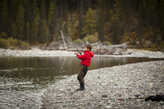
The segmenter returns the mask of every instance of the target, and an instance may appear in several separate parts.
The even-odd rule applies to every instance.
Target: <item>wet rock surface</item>
[[[157,61],[153,62],[146,62],[142,63],[130,64],[120,66],[116,66],[109,68],[103,68],[96,70],[89,71],[86,77],[85,78],[86,86],[86,90],[84,91],[76,91],[76,90],[79,86],[78,82],[76,78],[77,75],[74,75],[66,79],[58,81],[58,82],[44,91],[41,97],[41,109],[164,109],[164,102],[145,102],[144,98],[151,95],[162,94],[164,93],[164,61]]]

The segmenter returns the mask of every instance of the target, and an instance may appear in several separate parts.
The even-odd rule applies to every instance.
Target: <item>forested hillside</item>
[[[0,0],[0,47],[5,46],[6,42],[11,44],[19,40],[18,42],[24,41],[23,44],[27,45],[27,43],[32,44],[49,43],[52,41],[57,41],[59,36],[59,32],[62,30],[66,35],[71,37],[73,41],[83,40],[87,40],[90,42],[95,42],[99,40],[105,42],[109,44],[113,44],[125,42],[129,42],[129,44],[134,45],[138,47],[143,47],[160,48],[164,47],[164,12],[163,14],[164,6],[164,0]]]

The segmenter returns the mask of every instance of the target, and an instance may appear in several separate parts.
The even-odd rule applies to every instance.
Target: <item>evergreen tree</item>
[[[46,12],[46,4],[45,6],[46,2],[45,1],[47,0],[40,0],[40,15],[41,19],[47,19]]]
[[[68,0],[8,0],[0,0],[0,33],[4,32],[9,37],[13,37],[17,39],[24,40],[28,40],[33,43],[38,41],[44,43],[48,41],[52,41],[55,35],[57,38],[57,33],[61,30],[63,30],[64,34],[69,34],[74,40],[79,38],[83,39],[85,35],[94,36],[93,34],[98,33],[99,39],[102,41],[106,40],[111,41],[115,43],[119,43],[122,38],[127,34],[136,33],[140,44],[145,37],[150,36],[151,39],[153,39],[152,43],[157,43],[164,40],[164,16],[163,12],[164,8],[164,0]],[[153,35],[144,35],[149,33]],[[107,39],[110,37],[110,40]]]
[[[9,20],[8,24],[9,34],[10,37],[16,38],[17,34],[16,18],[17,14],[18,8],[19,3],[18,0],[9,0],[8,3],[9,1],[8,5],[9,4],[8,10],[9,10],[8,18]]]
[[[39,8],[37,6],[37,1],[35,1],[37,0],[33,1],[33,7],[32,5],[33,9],[32,7],[33,11],[32,9],[33,14],[32,17],[31,28],[32,34],[30,40],[33,42],[37,42],[39,38],[38,37],[39,27],[40,17]]]
[[[79,30],[76,28],[78,28],[80,24],[78,25],[77,26],[78,22],[78,19],[76,15],[77,14],[71,14],[68,18],[67,22],[66,23],[67,30],[69,35],[72,40],[75,40],[82,37],[78,37],[80,36]]]
[[[3,30],[0,30],[7,33],[8,31],[8,0],[3,0],[2,4],[1,15],[2,21],[1,22],[1,26],[4,28],[0,28]]]
[[[55,28],[55,2],[54,1],[50,1],[49,5],[48,14],[48,24],[50,32],[50,41],[52,41],[54,36]]]
[[[40,8],[40,25],[39,38],[40,36],[39,40],[41,43],[45,43],[49,41],[50,40],[49,35],[49,29],[47,20],[46,11],[46,7],[45,3],[46,5],[45,0],[41,0],[40,5],[41,5]]]
[[[24,14],[24,9],[23,2],[20,2],[18,9],[17,15],[16,18],[16,27],[17,31],[16,29],[17,33],[16,31],[16,36],[18,39],[22,39],[23,41],[24,37],[24,31],[25,27],[24,29],[25,25]]]
[[[26,24],[26,39],[25,40],[29,42],[30,42],[30,39],[29,39],[31,35],[30,32],[30,23],[28,21]]]
[[[95,10],[94,10],[90,8],[89,8],[84,18],[85,22],[85,25],[83,29],[83,32],[85,35],[90,34],[90,35],[95,33],[96,31],[96,14]]]
[[[79,8],[79,15],[80,13],[78,20],[79,18],[79,22],[78,29],[80,38],[83,39],[84,37],[83,33],[82,30],[83,32],[84,22],[84,18],[83,20],[84,12],[84,0],[80,0],[79,3],[80,1],[79,6],[80,10]]]
[[[100,41],[104,41],[104,30],[105,16],[105,11],[106,13],[105,8],[105,2],[103,2],[100,0],[98,0],[99,6],[97,10],[97,17],[96,15],[97,20],[96,24],[97,26],[97,30]],[[103,0],[105,1],[107,0]]]
[[[13,38],[18,38],[16,37],[17,35],[17,27],[15,22],[14,21],[11,25],[11,33]]]
[[[50,40],[49,33],[49,29],[47,23],[47,21],[45,20],[41,20],[41,21],[40,34],[39,32],[40,36],[39,34],[40,38],[39,39],[41,43],[45,43],[49,41]]]

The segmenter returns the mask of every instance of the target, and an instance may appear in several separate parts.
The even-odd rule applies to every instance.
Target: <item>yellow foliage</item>
[[[84,40],[89,42],[92,43],[99,41],[98,40],[98,33],[94,33],[96,34],[88,35],[84,38]]]

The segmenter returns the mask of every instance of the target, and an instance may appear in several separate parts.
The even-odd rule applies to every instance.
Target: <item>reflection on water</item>
[[[9,90],[7,89],[14,90],[25,90],[36,89],[40,88],[47,87],[47,85],[52,84],[58,79],[62,79],[66,76],[78,73],[80,69],[80,61],[74,57],[1,57],[0,60],[0,90]],[[130,63],[146,61],[154,60],[155,59],[141,58],[119,58],[107,57],[103,57],[97,56],[92,60],[92,64],[90,68],[88,69],[95,69],[104,67],[108,67],[116,65],[120,65]]]

